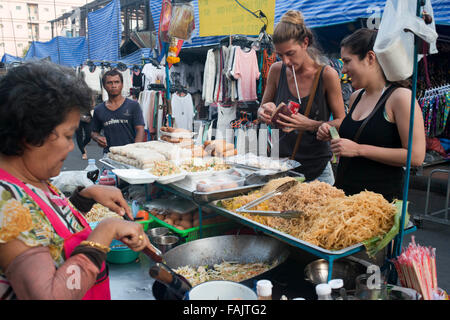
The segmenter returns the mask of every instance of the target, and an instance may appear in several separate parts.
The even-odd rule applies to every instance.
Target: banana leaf
[[[394,239],[396,235],[400,232],[400,223],[402,211],[402,207],[403,201],[397,199],[394,204],[396,208],[396,213],[394,219],[394,223],[391,229],[382,237],[377,236],[362,242],[366,248],[367,253],[369,257],[373,257],[381,250],[388,245],[390,241]],[[405,217],[404,226],[405,229],[409,222],[409,215],[407,209],[409,203],[407,201]]]

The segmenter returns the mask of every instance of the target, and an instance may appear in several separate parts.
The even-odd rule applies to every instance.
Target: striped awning
[[[83,37],[77,37],[71,38],[58,36],[47,42],[42,42],[34,41],[31,45],[24,59],[24,60],[48,58],[53,62],[59,64],[73,67],[82,64],[87,58],[87,48],[86,39]]]
[[[120,0],[113,0],[104,7],[88,14],[88,58],[92,60],[100,60],[117,61],[120,56],[119,49],[121,41],[122,29],[120,18]]]
[[[368,18],[375,14],[382,14],[386,0],[319,0],[277,0],[275,7],[275,15],[274,24],[278,23],[283,15],[287,10],[294,9],[302,12],[307,26],[311,28],[315,28],[346,23],[354,21],[360,18]],[[450,0],[431,0],[436,24],[450,25]],[[194,47],[218,44],[220,40],[227,35],[212,37],[199,37],[198,28],[195,28],[192,39],[184,43],[183,47]],[[155,26],[155,30],[158,30],[162,0],[150,0],[150,7],[152,16]],[[195,10],[195,25],[199,27],[198,0],[192,0]],[[258,8],[248,8],[255,12]],[[243,14],[250,14],[243,10]]]

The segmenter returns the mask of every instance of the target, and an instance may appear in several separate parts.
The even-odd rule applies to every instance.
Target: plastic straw
[[[433,300],[433,292],[437,292],[438,288],[436,270],[435,253],[435,249],[433,248],[416,245],[414,237],[412,237],[412,242],[393,262],[399,276],[400,283],[405,287],[411,288],[419,292],[422,296],[424,300]]]
[[[301,104],[301,98],[299,92],[299,90],[296,77],[295,70],[294,66],[292,64],[292,70],[294,78],[295,86],[296,86],[296,90],[299,102],[300,106]]]

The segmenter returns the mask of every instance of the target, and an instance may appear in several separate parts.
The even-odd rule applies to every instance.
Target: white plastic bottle
[[[344,284],[343,279],[333,279],[328,282],[328,283],[331,287],[332,291],[332,298],[335,300],[343,300],[341,299],[340,298],[340,289],[343,288]]]
[[[273,286],[270,280],[259,280],[256,285],[258,300],[272,300],[272,288]]]
[[[333,300],[331,296],[331,294],[332,290],[330,285],[326,283],[322,283],[324,284],[319,284],[315,286],[316,293],[318,297],[318,300]]]
[[[97,168],[95,161],[96,163],[95,159],[89,159],[88,161],[88,165],[84,170],[84,171],[88,171],[99,170],[98,166]]]

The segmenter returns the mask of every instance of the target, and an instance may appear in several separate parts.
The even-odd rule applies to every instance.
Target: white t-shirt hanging
[[[127,97],[131,96],[130,95],[130,90],[132,86],[132,80],[131,71],[128,69],[124,71],[120,71],[119,69],[119,72],[121,72],[123,79],[123,83],[122,96]]]
[[[90,88],[97,93],[100,93],[102,89],[101,86],[101,76],[102,72],[100,67],[96,66],[93,72],[90,71],[90,67],[88,66],[83,66],[82,70],[81,68],[81,72],[84,76],[84,79],[86,83],[89,87]]]
[[[174,117],[174,128],[181,128],[192,131],[193,129],[194,107],[191,95],[189,93],[184,96],[181,96],[176,93],[174,93],[171,98],[172,114],[173,119]]]
[[[165,70],[163,67],[159,68],[159,69],[151,64],[147,64],[143,66],[142,72],[145,77],[145,87],[143,88],[148,89],[149,84],[157,84],[155,83],[165,84]]]

